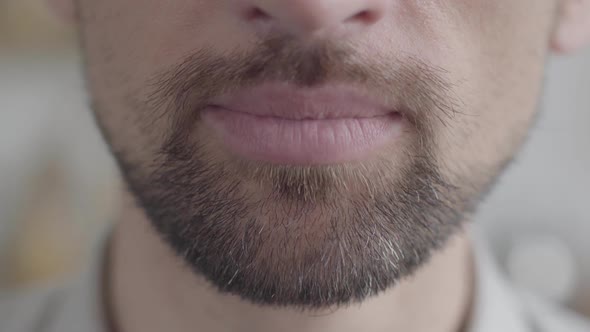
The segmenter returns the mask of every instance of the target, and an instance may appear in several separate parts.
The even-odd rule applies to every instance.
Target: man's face
[[[301,1],[259,0],[78,0],[80,28],[94,110],[99,123],[131,189],[157,232],[192,268],[222,290],[261,304],[321,307],[358,301],[389,287],[419,267],[455,233],[521,144],[535,113],[557,2],[553,0],[516,0],[406,1],[383,0]]]

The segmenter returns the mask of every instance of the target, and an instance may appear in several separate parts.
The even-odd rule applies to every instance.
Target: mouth
[[[314,88],[298,88],[282,83],[268,83],[252,88],[221,96],[201,111],[202,121],[216,132],[224,145],[229,151],[243,158],[277,164],[308,165],[334,164],[361,160],[369,157],[382,147],[399,136],[402,132],[403,118],[401,114],[363,92],[350,86],[327,85]]]

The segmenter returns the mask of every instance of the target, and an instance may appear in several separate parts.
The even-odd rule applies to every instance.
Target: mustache
[[[165,71],[156,74],[149,82],[150,89],[146,99],[147,109],[154,111],[153,118],[172,117],[172,132],[198,120],[198,111],[208,105],[211,99],[219,95],[254,86],[263,82],[274,81],[291,84],[296,87],[307,88],[333,83],[345,83],[360,87],[377,100],[402,114],[422,132],[432,131],[436,122],[446,125],[458,112],[459,101],[453,92],[454,86],[447,78],[448,72],[442,68],[432,65],[414,57],[403,59],[386,59],[376,56],[371,59],[359,56],[353,47],[326,41],[306,44],[289,37],[277,37],[264,40],[255,45],[251,51],[236,50],[220,55],[207,48],[199,49]]]

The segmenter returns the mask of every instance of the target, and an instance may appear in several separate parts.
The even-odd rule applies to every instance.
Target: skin
[[[112,324],[120,331],[270,331],[274,330],[313,331],[435,331],[457,331],[469,318],[472,273],[468,233],[461,231],[478,202],[520,147],[536,114],[546,59],[551,50],[562,53],[575,51],[590,40],[590,0],[455,1],[331,0],[226,0],[204,1],[106,0],[52,0],[53,7],[78,26],[85,56],[87,80],[97,120],[131,188],[112,242],[107,279],[111,296],[106,301]],[[233,159],[212,130],[195,119],[176,102],[185,97],[171,74],[205,48],[209,57],[196,57],[196,65],[237,52],[242,60],[260,52],[269,36],[283,40],[290,50],[301,51],[301,62],[312,58],[313,45],[331,45],[325,49],[344,47],[356,69],[381,68],[364,82],[369,89],[388,96],[393,103],[411,109],[403,136],[367,159],[332,169],[332,181],[320,182],[329,169],[312,166],[306,176],[294,176],[302,167],[283,170],[296,181],[319,184],[302,186],[304,195],[283,184],[279,193],[272,190],[280,182],[278,166]],[[369,234],[353,216],[359,207],[374,211],[371,201],[381,202],[408,217],[371,213],[365,222],[382,230]],[[192,107],[200,105],[210,84],[238,88],[218,74],[193,84]],[[305,85],[330,83],[345,63],[334,57],[325,77],[313,76],[321,67],[294,83]],[[338,264],[337,245],[349,245],[344,252],[363,242],[367,247],[354,253],[349,264]],[[219,195],[223,199],[196,205],[192,187],[210,188],[204,197]],[[214,165],[210,183],[190,167],[173,167],[183,160],[189,166]],[[241,252],[236,238],[253,228],[259,236],[252,236]],[[311,258],[317,251],[334,260],[320,269]],[[295,61],[277,54],[277,68],[287,68]],[[294,287],[299,279],[310,285],[320,285],[319,290]],[[306,211],[295,223],[291,205]],[[253,7],[266,14],[254,17],[243,14]],[[176,174],[184,180],[174,188],[167,185]],[[420,192],[418,179],[423,179],[431,190]],[[333,233],[349,236],[347,241],[326,237]],[[382,287],[360,283],[369,279],[382,282]],[[382,260],[396,263],[394,269],[379,265]],[[231,183],[239,183],[235,192],[223,191]],[[230,213],[240,207],[248,218]],[[341,222],[329,229],[331,216]],[[395,198],[404,197],[412,203],[405,205]],[[230,234],[208,239],[204,234]],[[416,311],[428,319],[414,319]],[[357,76],[344,78],[359,84]],[[254,289],[270,296],[255,296]],[[256,209],[258,202],[271,208]],[[417,260],[405,259],[415,252]],[[372,262],[373,254],[384,259]],[[264,177],[254,175],[262,168]],[[339,294],[327,296],[326,289]],[[173,99],[163,92],[172,91]]]

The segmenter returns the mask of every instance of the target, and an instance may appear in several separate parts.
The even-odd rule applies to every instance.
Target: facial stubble
[[[327,44],[304,48],[286,39],[271,39],[260,46],[254,54],[229,54],[221,57],[204,50],[193,54],[171,69],[156,75],[142,107],[138,125],[146,126],[169,123],[159,154],[147,163],[155,167],[149,171],[124,153],[115,153],[130,189],[159,235],[189,267],[223,292],[237,295],[256,304],[314,309],[345,305],[361,301],[391,287],[417,270],[460,229],[465,213],[471,211],[478,197],[450,183],[441,173],[436,161],[436,128],[452,120],[457,111],[451,84],[444,79],[444,71],[412,59],[397,64],[373,65],[355,63],[346,49]],[[312,87],[335,81],[358,84],[389,101],[395,109],[402,111],[410,131],[406,145],[392,156],[384,154],[369,161],[338,165],[310,166],[276,165],[230,157],[214,158],[212,140],[197,140],[194,132],[200,125],[199,112],[213,96],[269,80],[278,80],[302,87]]]

